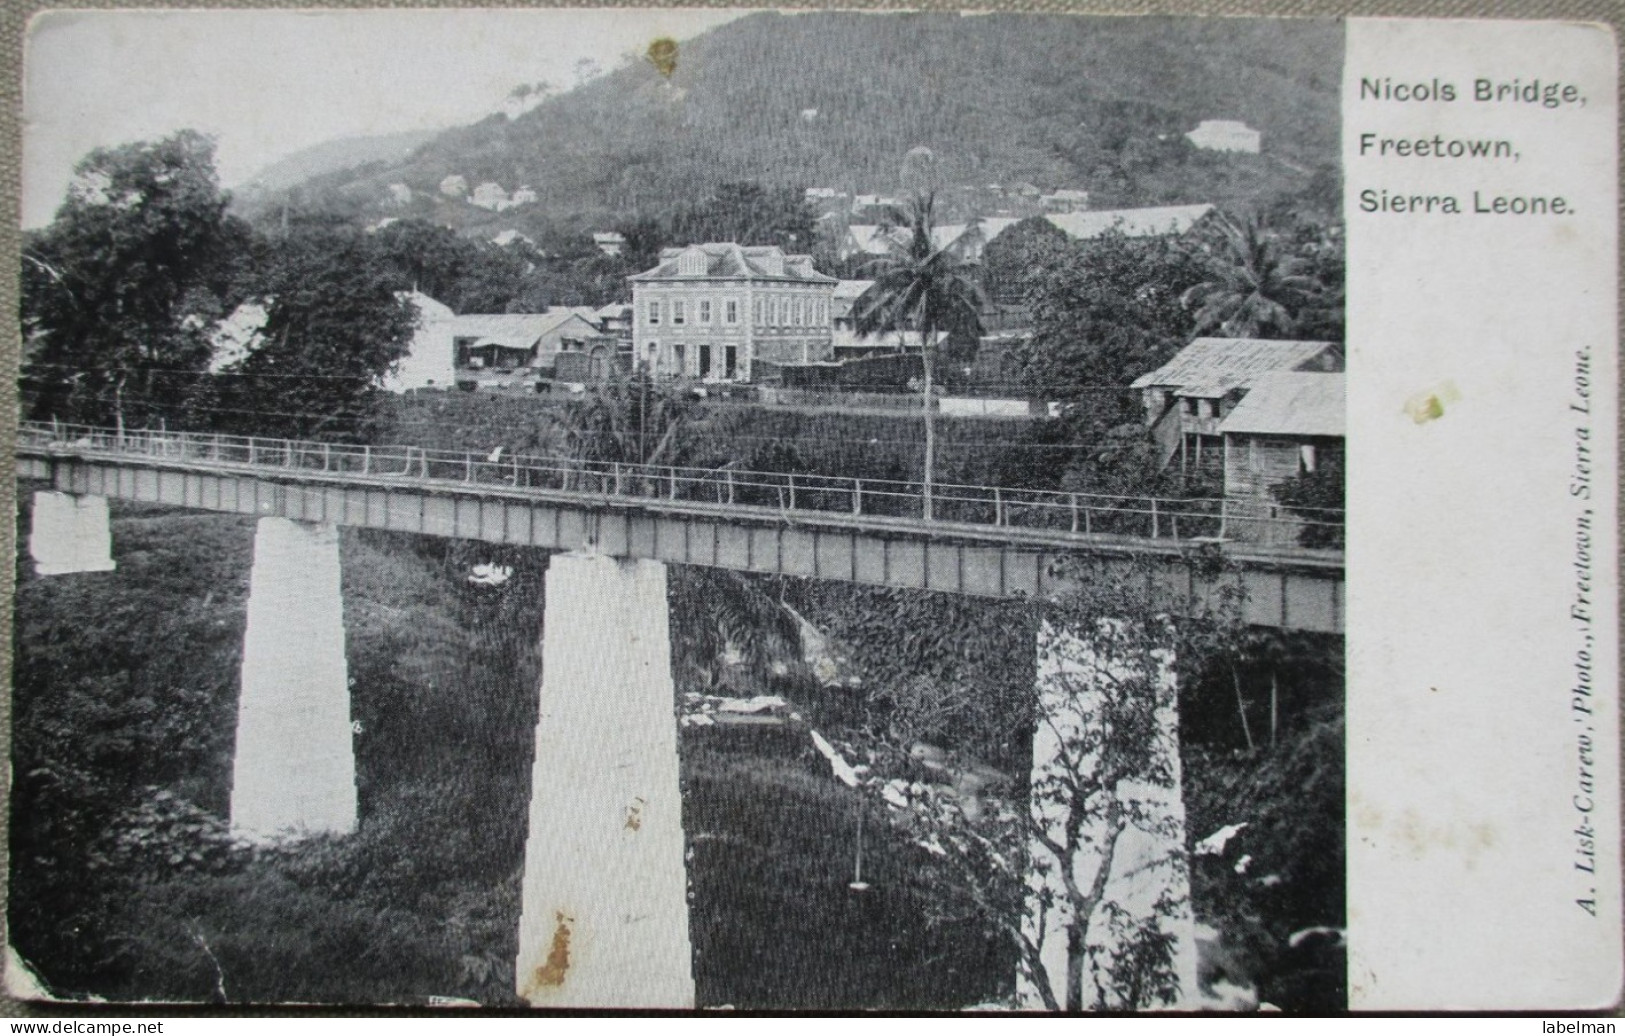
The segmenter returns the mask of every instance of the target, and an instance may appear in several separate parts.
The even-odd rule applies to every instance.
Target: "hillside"
[[[247,194],[281,191],[316,177],[353,170],[370,163],[395,163],[406,159],[414,149],[438,136],[435,130],[419,130],[388,134],[340,138],[308,147],[287,156],[258,171],[237,192]]]
[[[418,215],[470,230],[507,225],[531,232],[581,227],[664,210],[732,180],[868,192],[895,191],[900,157],[917,144],[934,148],[948,184],[1020,183],[1088,188],[1097,207],[1189,201],[1241,202],[1306,187],[1314,171],[1337,163],[1342,33],[1334,21],[923,15],[797,14],[762,13],[725,25],[684,45],[668,81],[647,61],[634,62],[514,118],[499,115],[439,135],[407,157],[307,183],[307,196],[359,216]],[[1263,132],[1263,155],[1231,155],[1195,150],[1182,137],[1202,119],[1240,119]],[[461,176],[468,190],[492,182],[508,193],[529,185],[539,200],[498,214],[440,192],[446,177]],[[410,202],[393,201],[390,184],[410,187]]]

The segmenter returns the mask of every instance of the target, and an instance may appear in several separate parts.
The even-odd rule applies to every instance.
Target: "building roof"
[[[900,244],[897,236],[899,228],[869,224],[855,224],[848,227],[853,247],[856,251],[872,255],[885,255]]]
[[[1089,240],[1098,237],[1115,228],[1128,238],[1184,233],[1214,210],[1211,204],[1190,205],[1050,214],[1043,217],[1076,240]]]
[[[872,280],[839,280],[836,285],[833,295],[834,299],[841,301],[853,301],[859,298],[876,283]]]
[[[585,308],[554,307],[541,314],[473,314],[456,316],[450,320],[452,335],[457,338],[478,338],[481,345],[498,344],[510,348],[531,348],[543,337],[562,329],[573,320],[583,321],[596,332],[593,310]]]
[[[777,246],[741,246],[735,242],[699,244],[662,250],[659,266],[627,278],[633,282],[692,279],[760,280],[778,282],[836,284],[837,280],[814,270],[810,256],[785,254]],[[683,272],[684,256],[703,258],[699,272]]]
[[[1335,343],[1323,341],[1296,341],[1205,337],[1195,339],[1163,366],[1136,379],[1131,386],[1137,389],[1164,386],[1180,389],[1201,388],[1206,396],[1220,396],[1231,388],[1251,384],[1259,375],[1273,371],[1292,371],[1310,362],[1329,350],[1337,350]]]
[[[1343,437],[1345,433],[1345,381],[1341,372],[1272,371],[1257,377],[1244,397],[1218,427],[1221,433],[1254,434],[1312,437]]]

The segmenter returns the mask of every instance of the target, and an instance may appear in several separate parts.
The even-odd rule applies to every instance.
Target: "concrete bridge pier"
[[[272,516],[258,520],[243,653],[230,819],[233,830],[252,838],[350,833],[357,825],[357,794],[341,592],[338,530],[335,525],[302,523]]]
[[[516,991],[533,1006],[691,1009],[695,995],[689,930],[674,691],[671,673],[665,566],[658,562],[573,553],[553,556],[547,572],[540,698],[516,968]]]
[[[111,555],[111,538],[107,497],[91,495],[78,496],[54,491],[39,491],[34,493],[30,537],[30,554],[35,563],[36,574],[43,577],[84,572],[112,571],[116,567]]]
[[[1069,1004],[1069,951],[1085,948],[1072,1001],[1085,1009],[1197,1007],[1197,963],[1181,785],[1176,687],[1170,652],[1154,648],[1125,620],[1106,620],[1097,631],[1078,631],[1044,623],[1038,634],[1037,686],[1040,712],[1033,745],[1032,816],[1046,836],[1031,836],[1025,935],[1039,950],[1053,998],[1062,1010]],[[1126,972],[1137,941],[1148,935],[1171,939],[1172,996],[1149,997],[1143,985],[1139,1004],[1126,1002],[1134,981]],[[1061,782],[1097,779],[1122,747],[1136,754],[1131,768],[1136,775],[1088,798],[1087,818],[1067,853],[1067,810],[1077,796],[1057,791]],[[1089,919],[1086,941],[1074,945],[1077,913],[1069,899],[1062,868],[1070,868],[1076,888],[1086,894],[1094,892],[1108,854],[1103,887]],[[1034,980],[1023,972],[1017,989],[1024,1009],[1043,1010],[1046,1005]]]

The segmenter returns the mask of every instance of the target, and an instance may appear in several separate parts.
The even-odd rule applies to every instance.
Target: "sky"
[[[445,127],[473,122],[499,109],[516,85],[546,81],[563,86],[574,82],[576,62],[589,58],[608,70],[663,35],[683,40],[749,12],[740,10],[536,9],[348,11],[59,11],[39,15],[30,25],[25,55],[22,214],[25,229],[46,225],[64,197],[74,164],[93,148],[159,138],[182,128],[198,129],[217,138],[217,169],[224,187],[239,186],[272,162],[309,146],[337,138]]]

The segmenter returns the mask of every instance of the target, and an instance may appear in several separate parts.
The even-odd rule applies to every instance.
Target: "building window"
[[[710,324],[712,316],[712,304],[710,299],[703,299],[698,302],[698,319],[700,324]]]
[[[802,326],[804,313],[804,300],[798,298],[794,300],[793,323],[796,326]]]
[[[1316,447],[1311,444],[1302,444],[1300,448],[1300,474],[1314,473],[1317,469],[1317,456]]]
[[[1194,417],[1199,415],[1199,401],[1194,398],[1187,397],[1183,401],[1184,412],[1188,415]]]
[[[648,302],[647,321],[650,325],[658,325],[661,320],[661,306],[660,302],[652,300]]]
[[[729,299],[724,301],[724,322],[728,324],[736,324],[738,321],[738,301],[733,299]]]
[[[754,324],[758,327],[763,326],[763,307],[761,298],[754,298],[752,301],[752,319]]]
[[[672,323],[675,325],[681,325],[685,323],[685,303],[680,300],[674,300],[672,304]]]

